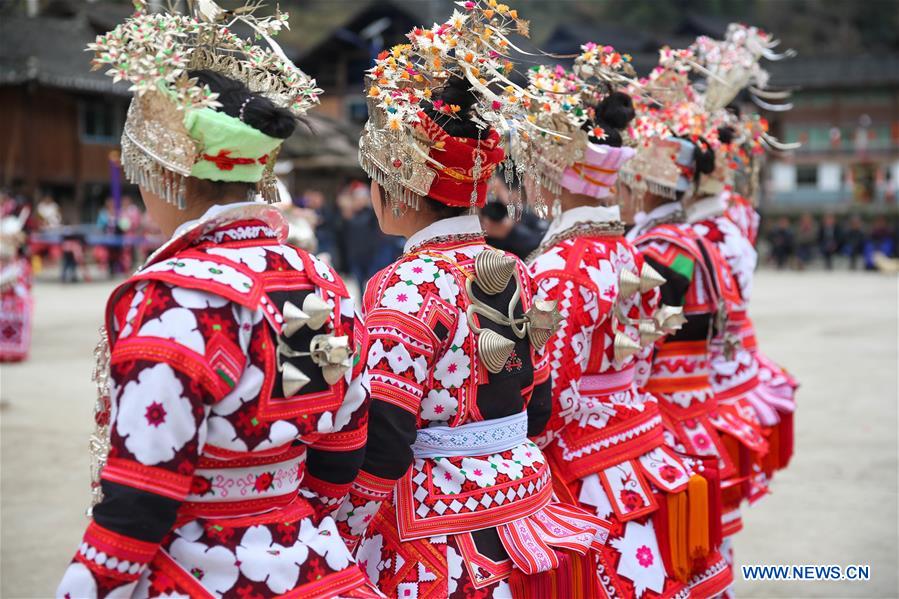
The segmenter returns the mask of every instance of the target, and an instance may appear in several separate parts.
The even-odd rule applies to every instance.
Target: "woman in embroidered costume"
[[[467,13],[457,13],[446,24],[410,33],[411,44],[383,54],[371,71],[370,116],[360,143],[361,162],[371,176],[374,207],[384,232],[408,236],[404,255],[369,281],[364,297],[372,401],[365,464],[337,518],[351,542],[358,542],[357,560],[382,592],[396,597],[590,596],[596,586],[590,551],[603,541],[603,521],[582,510],[553,501],[549,468],[540,450],[527,437],[541,432],[550,413],[550,385],[540,347],[558,323],[554,305],[535,301],[526,267],[518,258],[487,246],[476,215],[465,213],[485,203],[488,180],[504,156],[498,132],[489,125],[520,110],[510,97],[521,92],[509,82],[506,96],[492,96],[482,83],[512,71],[485,49],[506,44],[503,32],[518,20],[514,9],[471,2]]]
[[[692,47],[708,76],[703,105],[708,117],[708,138],[717,138],[714,170],[700,177],[695,199],[687,207],[688,220],[696,232],[715,246],[730,268],[738,287],[740,302],[730,318],[739,338],[728,356],[721,345],[712,345],[712,382],[720,409],[735,409],[745,419],[759,423],[770,445],[768,453],[753,464],[747,499],[753,502],[765,495],[773,472],[786,466],[792,453],[792,415],[795,405],[793,398],[795,387],[787,376],[773,374],[770,366],[761,371],[754,328],[747,314],[757,256],[753,243],[753,223],[758,220],[754,209],[749,215],[741,203],[731,204],[736,161],[751,164],[747,159],[758,153],[764,144],[783,147],[762,131],[755,132],[760,123],[755,119],[740,120],[739,109],[729,104],[744,87],[769,97],[778,93],[764,90],[768,75],[758,64],[762,56],[777,60],[789,54],[762,53],[761,49],[773,47],[777,42],[755,28],[731,23],[724,41],[699,37]],[[740,157],[740,142],[749,147]]]
[[[714,155],[707,140],[699,137],[706,129],[696,93],[688,82],[687,73],[694,61],[691,51],[674,51],[664,48],[660,64],[642,86],[654,99],[640,105],[632,132],[640,141],[636,157],[622,169],[622,191],[626,203],[644,205],[649,211],[635,216],[636,225],[627,233],[645,260],[667,280],[661,289],[663,304],[682,307],[686,320],[681,330],[660,340],[654,349],[651,373],[644,389],[659,399],[669,445],[682,453],[701,459],[707,472],[717,467],[722,493],[714,498],[710,511],[722,514],[720,522],[713,520],[711,537],[720,539],[739,530],[739,505],[748,490],[752,464],[767,452],[767,444],[757,424],[725,406],[719,410],[710,378],[710,346],[723,344],[729,354],[740,331],[729,316],[739,308],[739,291],[727,264],[715,248],[686,225],[682,202],[693,194],[699,173],[710,173],[714,167]],[[714,554],[696,563],[702,571],[690,580],[691,591],[702,596],[723,591],[733,575]]]
[[[29,353],[31,338],[31,322],[33,310],[32,287],[32,273],[30,263],[23,251],[27,241],[23,228],[30,212],[26,207],[18,215],[5,213],[0,221],[0,362],[20,361],[26,359]]]
[[[626,60],[609,46],[584,45],[572,72],[541,67],[530,70],[537,123],[554,134],[535,136],[526,151],[538,154],[537,172],[544,192],[556,196],[555,218],[530,264],[539,298],[557,302],[564,319],[561,330],[546,344],[552,383],[553,413],[544,435],[537,442],[544,447],[560,495],[569,496],[611,523],[609,539],[599,553],[598,572],[604,595],[612,597],[686,597],[691,557],[709,554],[708,513],[695,506],[708,501],[709,485],[665,445],[657,400],[638,391],[638,381],[646,381],[652,342],[680,325],[680,309],[660,308],[658,287],[665,281],[624,238],[624,228],[613,193],[619,169],[635,154],[633,148],[623,146],[621,132],[635,115],[630,96],[613,89],[633,74]],[[678,530],[691,533],[690,538],[670,534]],[[689,503],[694,507],[689,516],[683,508]]]
[[[117,77],[132,82],[135,90],[123,137],[123,165],[129,178],[139,185],[151,216],[172,238],[109,298],[104,337],[98,349],[98,433],[91,439],[96,458],[95,505],[83,541],[57,590],[60,597],[148,596],[237,597],[293,596],[302,597],[376,596],[342,540],[332,515],[358,471],[365,446],[368,398],[360,366],[352,366],[359,328],[346,289],[334,272],[311,255],[284,243],[288,227],[278,211],[252,199],[268,174],[279,146],[294,130],[296,118],[317,102],[315,84],[274,49],[265,50],[231,34],[222,19],[234,17],[207,1],[195,16],[139,13],[92,45],[98,65],[109,65]],[[243,11],[239,19],[268,39],[283,25],[286,14],[260,20]]]

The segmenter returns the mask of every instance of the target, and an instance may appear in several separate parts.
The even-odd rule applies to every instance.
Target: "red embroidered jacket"
[[[381,272],[369,282],[363,300],[369,347],[368,359],[372,399],[369,440],[365,463],[337,520],[346,522],[346,533],[354,542],[362,535],[383,501],[391,498],[396,509],[399,532],[403,539],[470,531],[520,518],[544,505],[550,498],[549,471],[539,450],[530,441],[519,448],[494,455],[415,459],[411,448],[418,430],[433,425],[457,426],[468,423],[505,417],[528,410],[529,432],[540,433],[549,415],[548,367],[526,339],[517,341],[515,349],[500,374],[489,374],[477,358],[477,338],[470,329],[465,312],[470,302],[464,288],[473,270],[473,257],[489,248],[482,239],[466,242],[428,242]],[[516,259],[518,274],[526,284],[516,310],[519,315],[531,305],[531,287],[525,265]],[[504,500],[487,500],[496,496],[502,488]],[[502,297],[509,303],[511,287]],[[514,492],[517,501],[505,501]]]
[[[347,336],[359,352],[363,335],[343,284],[329,267],[305,252],[283,244],[287,225],[276,210],[257,203],[224,208],[218,207],[156,253],[142,269],[111,295],[107,314],[110,350],[111,450],[101,476],[104,499],[96,506],[82,543],[59,588],[58,595],[76,597],[169,593],[194,596],[271,596],[301,589],[303,596],[327,596],[364,585],[364,574],[355,566],[329,515],[346,493],[360,466],[366,438],[368,394],[362,383],[362,363],[330,385],[307,353],[315,335]],[[312,293],[326,302],[328,314],[319,328],[304,326],[288,335],[283,327],[291,322],[287,302],[300,307]],[[298,390],[288,392],[283,376],[293,366],[310,379]]]
[[[650,373],[651,345],[644,344],[643,350],[622,360],[615,359],[614,339],[621,334],[640,344],[639,320],[651,318],[659,304],[659,291],[655,289],[626,297],[621,294],[619,280],[626,269],[638,277],[645,261],[622,236],[580,236],[557,242],[535,258],[531,266],[539,297],[557,301],[564,319],[562,327],[546,347],[553,386],[553,414],[547,426],[547,432],[539,442],[551,460],[554,474],[568,482],[598,473],[616,516],[623,522],[655,510],[656,505],[649,482],[669,492],[677,492],[685,487],[689,475],[682,464],[664,446],[662,419],[656,398],[638,391],[637,380],[644,384]],[[625,480],[638,481],[637,485],[625,485]]]
[[[661,288],[662,302],[668,305],[683,306],[687,322],[676,334],[663,338],[653,354],[652,372],[645,389],[659,398],[666,423],[674,435],[674,444],[679,450],[698,455],[714,455],[718,457],[723,479],[732,476],[738,472],[715,429],[722,430],[732,434],[754,450],[763,451],[766,445],[758,430],[728,413],[718,413],[715,394],[711,384],[710,359],[710,342],[722,343],[725,334],[739,334],[739,328],[730,317],[741,305],[738,288],[727,265],[713,245],[697,235],[689,225],[661,224],[641,233],[634,242],[644,257],[667,281]]]

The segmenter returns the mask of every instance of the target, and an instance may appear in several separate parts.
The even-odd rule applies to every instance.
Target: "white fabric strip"
[[[443,457],[479,456],[494,454],[511,449],[527,441],[527,412],[520,413],[503,418],[465,424],[457,427],[439,426],[418,430],[416,440],[412,447],[414,457],[419,459]]]

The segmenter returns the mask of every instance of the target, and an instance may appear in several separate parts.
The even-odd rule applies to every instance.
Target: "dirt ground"
[[[745,581],[737,570],[736,595],[750,597],[897,597],[897,533],[897,428],[897,279],[868,273],[781,273],[763,270],[758,276],[752,308],[763,350],[788,368],[802,381],[797,420],[797,453],[789,470],[776,477],[772,495],[745,512],[745,529],[735,540],[737,564],[870,564],[871,580],[865,582]],[[0,367],[2,473],[0,555],[0,593],[4,597],[50,597],[77,545],[87,521],[83,512],[89,501],[87,438],[92,426],[94,388],[90,380],[93,349],[110,284],[98,283],[63,286],[51,282],[37,285],[33,352],[28,362]]]

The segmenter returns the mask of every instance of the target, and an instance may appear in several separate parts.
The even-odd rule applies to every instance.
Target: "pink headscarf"
[[[573,193],[586,195],[599,199],[608,197],[617,180],[619,170],[623,164],[634,156],[635,150],[629,147],[616,147],[594,144],[588,142],[584,155],[583,161],[577,162],[565,170],[560,185]]]

